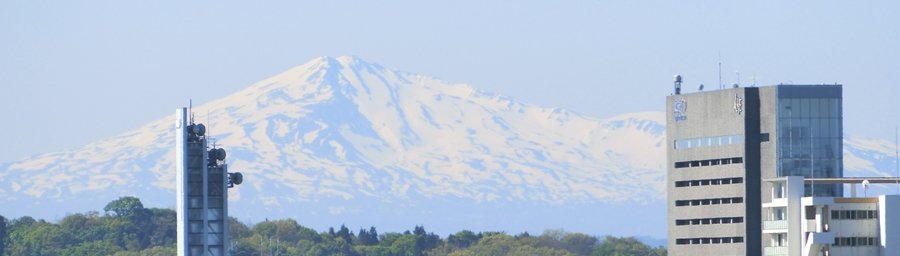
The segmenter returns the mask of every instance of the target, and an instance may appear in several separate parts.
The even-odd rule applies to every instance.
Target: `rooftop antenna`
[[[740,76],[740,72],[736,70],[735,71],[737,78],[737,83],[735,83],[739,85],[741,83]]]
[[[752,83],[751,87],[756,87],[756,82],[757,84],[756,78],[756,74],[754,73],[752,77],[752,79],[753,83]]]
[[[210,131],[210,127],[212,127],[209,111],[209,109],[207,109],[207,127],[206,132],[208,139],[209,137],[212,142],[213,146],[213,148],[216,148],[216,142],[214,138],[213,139],[212,134]]]
[[[722,67],[721,54],[719,51],[718,60],[718,79],[719,87],[720,89],[724,89],[724,85],[722,82]]]
[[[190,119],[190,123],[193,124],[194,122],[194,115],[192,111],[192,99],[189,99],[189,107]]]

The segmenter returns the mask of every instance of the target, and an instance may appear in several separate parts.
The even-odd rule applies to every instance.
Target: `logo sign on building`
[[[744,101],[742,97],[741,97],[737,94],[735,94],[735,99],[733,107],[735,112],[739,115],[742,114],[743,110]]]
[[[686,101],[682,98],[679,98],[674,100],[673,105],[673,110],[674,118],[676,122],[680,122],[686,120],[687,118],[685,114],[687,105]]]

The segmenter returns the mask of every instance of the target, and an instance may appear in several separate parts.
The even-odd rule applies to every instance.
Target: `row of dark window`
[[[697,148],[728,145],[739,144],[743,143],[744,137],[741,133],[737,135],[730,135],[709,137],[695,138],[682,139],[674,141],[674,149],[684,149]]]
[[[676,206],[694,206],[707,205],[730,204],[736,204],[743,203],[743,197],[731,197],[729,198],[717,198],[703,199],[681,200],[676,200],[675,203]]]
[[[874,219],[878,218],[878,212],[874,210],[831,210],[831,219],[836,220],[845,220],[866,219]]]
[[[704,238],[686,238],[676,239],[676,244],[681,245],[706,244],[720,244],[741,243],[745,242],[743,237],[706,237]]]
[[[835,237],[833,246],[839,247],[844,246],[876,246],[879,240],[875,237]]]
[[[695,180],[675,181],[675,187],[683,187],[700,186],[717,185],[721,185],[736,184],[743,183],[743,177],[733,177],[731,178],[707,179],[699,180]]]
[[[743,157],[734,157],[732,158],[710,159],[703,160],[683,161],[674,163],[674,168],[685,168],[707,166],[723,165],[734,164],[739,164],[743,163]]]
[[[711,218],[689,219],[678,219],[674,222],[679,226],[688,225],[700,225],[723,224],[729,224],[744,223],[744,217],[720,217],[718,218]]]

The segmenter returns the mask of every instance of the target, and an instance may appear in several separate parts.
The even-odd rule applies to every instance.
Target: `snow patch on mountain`
[[[873,177],[898,176],[897,169],[896,144],[887,140],[854,136],[850,136],[844,140],[844,160],[845,176]]]
[[[663,159],[646,156],[662,155],[663,117],[657,113],[637,113],[605,119],[589,118],[564,109],[546,108],[519,103],[506,96],[479,91],[467,85],[449,83],[430,77],[393,70],[352,57],[321,57],[259,82],[241,91],[193,109],[195,113],[204,113],[195,120],[206,123],[216,144],[228,150],[230,169],[244,171],[249,185],[238,190],[252,190],[268,205],[333,197],[344,199],[364,197],[385,201],[406,200],[411,196],[463,198],[477,202],[506,201],[534,201],[552,204],[568,202],[615,201],[647,202],[661,199],[664,187]],[[166,117],[131,132],[84,146],[74,151],[45,154],[9,164],[0,173],[5,200],[22,198],[75,199],[87,193],[125,191],[134,189],[170,191],[174,189],[173,118]],[[245,200],[241,192],[231,200]]]
[[[411,220],[437,220],[447,226],[485,225],[495,227],[498,222],[525,227],[534,216],[524,213],[535,211],[553,215],[583,213],[603,211],[612,216],[639,216],[650,221],[637,224],[566,222],[559,224],[590,228],[594,225],[627,234],[641,225],[663,235],[665,185],[665,114],[661,112],[630,113],[603,119],[591,118],[565,109],[547,108],[521,103],[502,95],[484,92],[465,84],[451,83],[430,77],[394,70],[353,57],[321,57],[259,82],[223,98],[195,107],[195,121],[205,123],[216,145],[227,149],[230,170],[244,172],[245,183],[229,192],[233,215],[260,219],[279,216],[338,222],[373,221],[370,216],[394,216]],[[2,207],[0,214],[12,216],[95,210],[121,195],[137,195],[148,205],[174,208],[174,118],[169,115],[135,130],[70,151],[41,154],[15,162],[0,164],[0,203],[21,207]],[[849,137],[844,140],[844,164],[846,176],[890,176],[893,172],[893,145],[883,140]]]

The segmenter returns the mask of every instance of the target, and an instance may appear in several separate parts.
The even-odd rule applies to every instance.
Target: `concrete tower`
[[[227,173],[227,165],[223,161],[226,155],[224,149],[218,148],[209,148],[207,143],[206,128],[203,124],[193,122],[188,109],[183,108],[176,110],[176,143],[177,245],[178,256],[201,255],[229,255],[228,244],[228,224],[227,189],[242,182],[242,175],[238,173]]]

